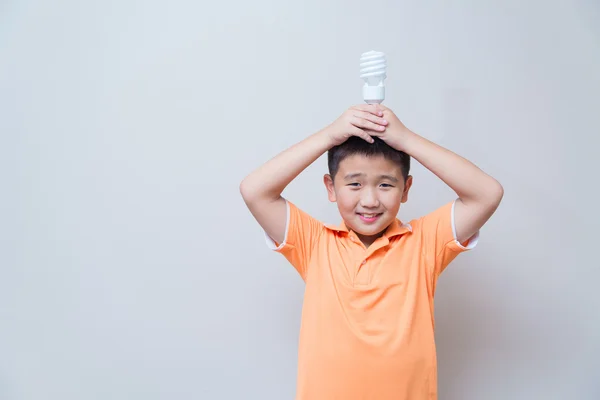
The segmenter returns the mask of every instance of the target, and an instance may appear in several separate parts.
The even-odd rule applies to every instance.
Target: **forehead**
[[[362,173],[368,176],[391,175],[399,179],[402,177],[402,171],[400,166],[380,155],[374,156],[367,156],[359,154],[355,154],[345,158],[339,163],[338,176],[342,178],[347,174]]]

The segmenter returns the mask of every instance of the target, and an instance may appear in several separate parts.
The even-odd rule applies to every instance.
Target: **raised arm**
[[[410,155],[433,173],[455,191],[459,198],[455,204],[454,215],[454,221],[457,239],[461,243],[472,237],[489,219],[498,207],[503,196],[503,188],[498,181],[484,172],[468,160],[422,137],[405,127],[393,112],[385,107],[381,106],[384,110],[384,116],[389,122],[388,127],[384,133],[370,132],[373,136],[379,136],[391,146]]]
[[[240,185],[240,191],[244,200],[250,211],[261,226],[272,239],[279,243],[284,240],[287,215],[286,204],[281,195],[286,186],[306,168],[333,146],[341,144],[351,136],[358,136],[372,143],[372,137],[366,133],[364,129],[379,131],[385,130],[385,123],[381,117],[382,113],[378,106],[360,105],[349,109],[330,125],[284,151],[254,171],[243,180]]]

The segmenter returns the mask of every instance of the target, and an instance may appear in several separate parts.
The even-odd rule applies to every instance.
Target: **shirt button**
[[[363,260],[361,264],[361,265],[365,265],[366,264],[366,260]]]

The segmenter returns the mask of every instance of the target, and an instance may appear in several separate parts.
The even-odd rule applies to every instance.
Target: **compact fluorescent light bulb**
[[[387,76],[386,73],[386,58],[384,53],[375,51],[369,51],[361,55],[360,62],[360,77],[366,81],[363,87],[363,98],[366,103],[371,104],[380,104],[385,98],[385,88],[383,82]]]

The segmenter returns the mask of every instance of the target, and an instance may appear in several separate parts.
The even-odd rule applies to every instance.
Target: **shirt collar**
[[[398,219],[396,218],[387,228],[383,235],[389,239],[394,236],[401,235],[407,233],[412,233],[412,225],[403,223]],[[325,227],[330,230],[340,232],[350,233],[351,231],[346,225],[343,220],[339,225],[325,224]]]

